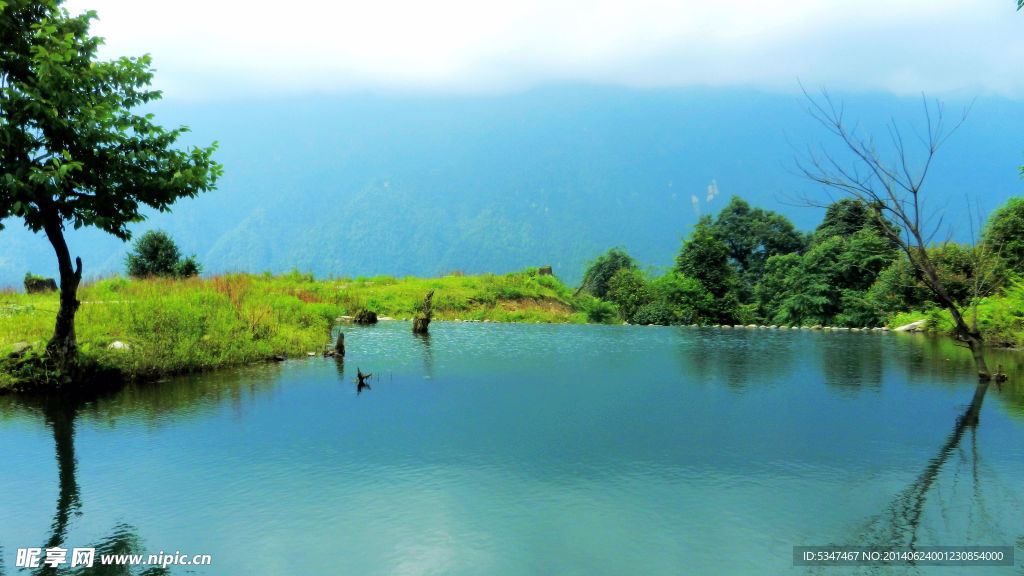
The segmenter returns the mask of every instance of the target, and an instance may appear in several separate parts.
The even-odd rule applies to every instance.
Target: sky
[[[93,24],[93,33],[106,38],[103,58],[151,53],[157,73],[154,83],[167,97],[204,100],[320,93],[374,92],[464,94],[517,92],[549,84],[576,83],[638,87],[738,87],[787,92],[805,85],[843,91],[944,95],[995,95],[1024,100],[1024,12],[1017,13],[1014,0],[617,0],[412,1],[408,0],[296,0],[274,3],[230,0],[69,0],[64,4],[73,14],[95,9],[100,19]]]

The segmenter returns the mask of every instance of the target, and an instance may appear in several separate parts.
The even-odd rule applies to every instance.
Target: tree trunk
[[[907,250],[912,260],[924,276],[924,280],[938,300],[950,313],[955,325],[956,336],[966,343],[972,354],[979,380],[986,383],[992,378],[984,358],[983,339],[976,328],[968,325],[955,301],[948,294],[936,271],[923,247],[917,246],[918,260],[914,262],[914,254]]]
[[[968,346],[971,351],[976,367],[979,381],[983,382],[987,382],[992,378],[983,355],[983,343],[980,337],[973,333],[969,333],[965,338]]]
[[[57,255],[60,279],[60,287],[59,306],[53,335],[47,346],[47,354],[56,361],[59,367],[66,368],[77,354],[77,342],[75,330],[75,315],[80,303],[77,299],[77,290],[81,280],[82,263],[80,258],[76,258],[73,268],[70,253],[63,235],[63,227],[59,217],[55,214],[47,220],[44,230]]]
[[[429,324],[431,319],[425,316],[417,315],[413,321],[413,325],[412,330],[414,334],[427,334],[429,329]]]

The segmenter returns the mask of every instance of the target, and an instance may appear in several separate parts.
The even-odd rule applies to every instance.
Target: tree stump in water
[[[345,354],[344,333],[339,332],[336,343],[335,342],[334,353],[335,357],[339,357],[344,358]]]
[[[416,315],[413,320],[413,325],[412,330],[414,334],[427,334],[432,315],[432,298],[434,294],[434,290],[431,290],[426,296],[424,300],[421,313]]]
[[[357,312],[353,320],[354,324],[360,324],[365,325],[378,323],[377,315],[375,312],[363,309]]]

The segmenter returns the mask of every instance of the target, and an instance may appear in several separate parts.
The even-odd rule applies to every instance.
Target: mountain
[[[799,205],[795,199],[804,194],[827,198],[826,193],[796,174],[795,160],[829,136],[808,114],[801,96],[721,89],[650,90],[581,86],[560,86],[503,96],[343,96],[200,103],[165,100],[152,107],[159,124],[192,126],[186,143],[220,142],[216,157],[226,171],[217,191],[176,203],[172,213],[154,214],[133,230],[166,229],[186,254],[196,253],[207,274],[235,271],[310,271],[319,276],[404,275],[431,276],[454,271],[503,272],[551,264],[558,276],[571,283],[579,281],[587,261],[613,246],[621,246],[645,265],[668,266],[700,213],[716,213],[734,195],[789,216],[801,229],[812,229],[824,211]],[[1015,167],[1022,163],[1024,108],[1019,102],[983,97],[974,101],[967,120],[942,149],[925,189],[929,203],[944,215],[954,240],[970,240],[969,206],[986,214],[1023,188]],[[9,220],[0,235],[0,285],[19,285],[26,271],[55,276],[56,260],[44,237],[27,232],[19,221]],[[832,95],[876,136],[885,136],[885,122],[920,122],[921,99],[859,94]],[[71,253],[83,256],[86,278],[122,273],[124,255],[130,246],[90,229],[70,233]],[[947,123],[957,120],[967,101],[946,104]]]

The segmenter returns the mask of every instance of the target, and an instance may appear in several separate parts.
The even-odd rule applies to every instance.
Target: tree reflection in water
[[[102,554],[140,554],[149,558],[137,528],[131,524],[119,523],[112,528],[109,534],[92,543],[67,542],[66,538],[75,518],[82,514],[82,497],[77,478],[78,460],[75,449],[75,422],[80,418],[102,421],[113,425],[122,417],[133,419],[143,418],[157,424],[168,414],[173,413],[179,419],[193,418],[215,410],[227,402],[240,412],[252,399],[271,393],[276,385],[280,368],[274,364],[231,371],[177,379],[168,383],[152,383],[141,386],[131,385],[113,395],[77,397],[67,395],[41,396],[0,396],[0,414],[29,414],[42,419],[53,434],[58,474],[58,494],[56,510],[48,538],[41,548],[60,547],[68,550],[65,564],[57,567],[42,565],[35,569],[21,568],[20,572],[48,575],[76,575],[80,576],[129,575],[159,576],[169,573],[169,569],[156,566],[133,566],[101,565],[99,559]],[[74,547],[96,549],[93,567],[70,566]],[[4,575],[0,564],[0,576]]]
[[[74,428],[79,409],[85,402],[81,400],[56,397],[47,397],[41,400],[42,416],[54,435],[56,459],[58,467],[59,489],[56,511],[49,538],[42,549],[60,547],[68,550],[65,563],[55,567],[42,563],[35,573],[48,576],[66,575],[89,576],[106,576],[136,574],[147,576],[157,576],[170,573],[167,569],[157,566],[153,567],[118,565],[104,565],[99,560],[102,555],[117,554],[145,554],[143,543],[135,527],[124,523],[116,525],[109,535],[97,542],[87,546],[95,549],[93,566],[81,566],[71,567],[72,547],[67,546],[66,537],[72,517],[81,514],[80,490],[76,477],[76,459],[74,445]]]
[[[918,477],[894,498],[883,513],[874,519],[864,533],[852,544],[875,547],[884,550],[896,547],[912,549],[926,545],[1005,545],[1013,541],[1015,535],[1005,534],[986,511],[986,494],[994,489],[1007,492],[999,497],[1013,501],[1019,499],[1007,487],[983,483],[978,471],[984,464],[979,459],[976,440],[976,434],[983,402],[990,385],[986,381],[977,385],[970,404],[957,419],[949,436]],[[962,488],[961,467],[948,472],[947,466],[956,454],[960,454],[960,463],[968,468],[969,476],[970,503],[966,508],[944,498],[949,491],[954,498]],[[962,541],[951,542],[934,537],[930,530],[934,528],[934,521],[926,522],[926,513],[936,509],[941,517],[941,525],[953,530]],[[940,480],[946,478],[952,473],[952,490],[941,490]],[[963,440],[968,432],[972,441],[965,447]],[[967,513],[964,519],[956,515]]]

